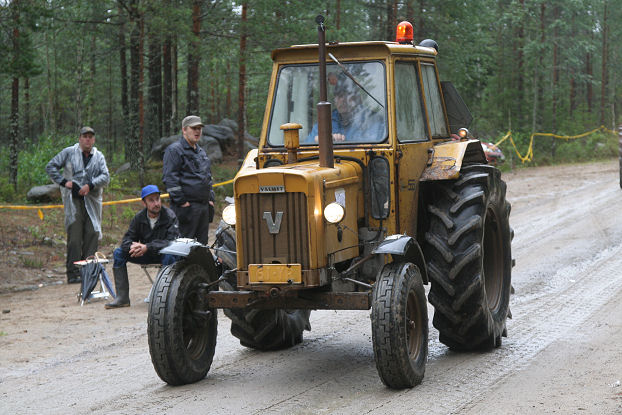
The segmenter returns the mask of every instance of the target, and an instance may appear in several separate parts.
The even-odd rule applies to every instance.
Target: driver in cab
[[[373,112],[364,105],[360,94],[356,89],[356,85],[349,79],[340,75],[337,80],[333,80],[335,76],[334,74],[329,74],[329,83],[337,82],[334,88],[334,108],[331,113],[333,142],[338,143],[346,141],[365,142],[378,142],[385,138],[385,127],[381,116]],[[318,142],[318,126],[316,122],[304,143],[311,144]]]

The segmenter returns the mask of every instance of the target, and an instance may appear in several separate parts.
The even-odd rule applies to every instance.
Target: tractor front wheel
[[[171,385],[181,385],[197,382],[205,377],[211,366],[215,350],[217,334],[217,309],[207,309],[203,284],[211,281],[206,272],[199,264],[187,264],[182,261],[162,269],[156,281],[149,307],[148,320],[148,341],[152,362],[157,373],[162,380]]]
[[[385,264],[374,287],[371,318],[372,324],[372,340],[377,370],[383,383],[393,389],[409,388],[421,383],[424,375],[428,352],[428,327],[427,302],[420,272],[413,263],[396,263]]]

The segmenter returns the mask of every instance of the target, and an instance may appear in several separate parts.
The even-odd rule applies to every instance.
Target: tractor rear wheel
[[[243,346],[259,350],[272,350],[289,348],[303,341],[303,331],[311,329],[309,321],[310,310],[259,309],[235,308],[233,309],[224,309],[224,313],[231,321],[231,334],[238,338]],[[220,288],[225,291],[232,291],[236,289],[237,280],[234,272],[229,274],[228,270],[235,269],[237,260],[235,240],[236,236],[235,229],[221,221],[216,233],[216,239],[215,250],[222,264],[222,269],[226,279],[220,282]]]
[[[303,338],[303,331],[311,329],[309,320],[310,310],[262,309],[233,308],[224,310],[225,315],[231,320],[231,334],[239,339],[241,345],[258,350],[277,350],[291,347],[302,342]],[[235,289],[226,281],[221,281],[220,288],[226,291],[231,291]]]
[[[427,302],[420,271],[413,263],[395,262],[385,265],[382,269],[374,287],[371,318],[372,324],[372,340],[377,370],[383,383],[393,389],[409,388],[421,383],[424,375],[428,352],[428,327]]]
[[[429,228],[425,236],[425,250],[428,273],[431,283],[429,300],[435,309],[433,324],[438,330],[440,341],[452,349],[459,350],[487,349],[501,346],[501,336],[507,335],[505,325],[509,310],[509,301],[511,286],[511,232],[509,224],[510,205],[505,198],[507,185],[501,180],[499,170],[489,165],[463,166],[458,180],[435,184],[427,196],[432,200],[428,206]]]

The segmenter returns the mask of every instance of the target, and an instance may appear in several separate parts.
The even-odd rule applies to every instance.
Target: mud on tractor
[[[433,326],[438,329],[440,341],[455,351],[499,348],[509,313],[512,259],[511,254],[510,204],[506,200],[506,186],[498,169],[488,164],[479,141],[470,138],[466,128],[472,117],[451,82],[440,82],[436,63],[438,48],[435,41],[413,42],[411,25],[401,22],[396,42],[375,41],[347,43],[325,42],[323,18],[317,16],[319,44],[299,45],[272,51],[273,68],[259,147],[249,153],[234,181],[234,203],[224,209],[216,244],[210,248],[184,240],[167,248],[184,259],[160,271],[151,299],[148,321],[149,348],[156,372],[167,384],[180,385],[203,380],[212,365],[217,335],[217,309],[222,309],[231,320],[231,332],[246,347],[269,350],[291,347],[303,341],[303,332],[310,329],[310,310],[371,310],[372,341],[377,370],[383,383],[392,388],[409,388],[422,382],[428,353],[428,318],[425,285],[430,284],[428,299],[434,308]]]

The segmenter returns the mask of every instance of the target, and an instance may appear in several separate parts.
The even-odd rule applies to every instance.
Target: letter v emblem
[[[269,233],[274,234],[278,234],[280,230],[280,228],[282,221],[283,216],[283,212],[276,212],[276,220],[274,220],[273,221],[271,212],[265,212],[263,213],[263,217],[266,221],[268,227]]]

